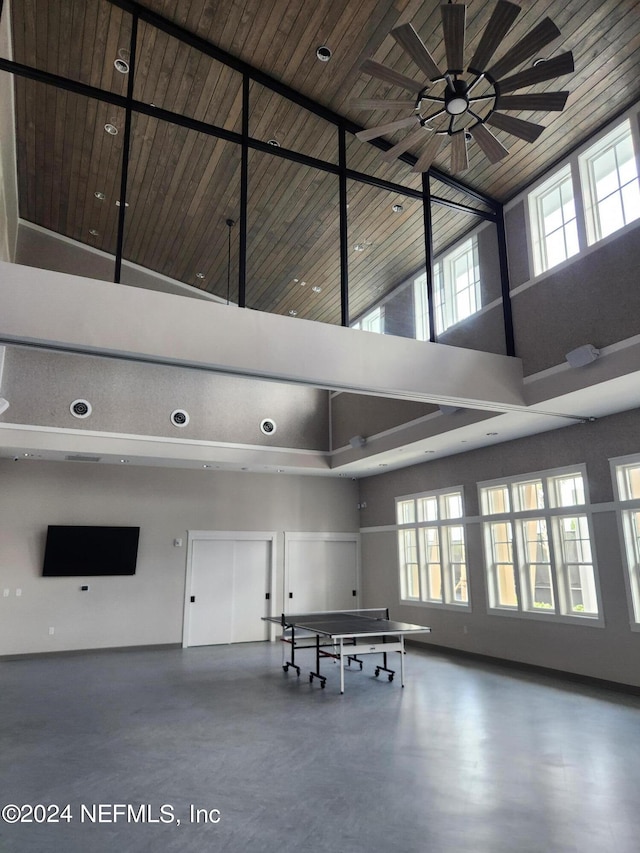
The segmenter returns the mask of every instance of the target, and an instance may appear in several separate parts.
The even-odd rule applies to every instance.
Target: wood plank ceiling
[[[362,111],[352,105],[355,98],[407,98],[407,92],[359,72],[360,62],[369,57],[413,78],[420,77],[415,65],[389,34],[392,28],[410,21],[441,67],[446,67],[439,0],[249,0],[145,0],[143,5],[363,127],[381,124],[407,116],[406,109]],[[236,144],[137,113],[133,119],[128,179],[124,258],[232,301],[237,300],[240,149]],[[563,35],[544,50],[544,59],[573,50],[576,72],[523,91],[571,90],[563,113],[510,113],[546,126],[539,139],[531,144],[496,129],[494,134],[511,150],[507,158],[492,166],[473,141],[469,146],[469,168],[458,177],[469,186],[495,199],[506,201],[640,96],[640,0],[522,0],[520,15],[495,54],[498,58],[548,15]],[[121,108],[15,76],[20,217],[111,254],[115,253],[125,115]],[[340,323],[339,190],[337,175],[254,150],[249,155],[247,306],[329,322]],[[106,0],[11,0],[14,61],[124,95],[129,77],[114,68],[116,58],[128,59],[132,15]],[[425,263],[421,202],[404,194],[349,180],[348,240],[351,317],[356,316]],[[142,21],[139,28],[134,95],[137,100],[239,133],[242,125],[242,75]],[[333,125],[252,80],[250,91],[249,135],[263,141],[275,140],[281,147],[337,164],[337,132]],[[347,148],[348,167],[417,190],[422,178],[400,161],[384,164],[377,149],[350,136]],[[474,218],[441,206],[433,207],[433,234],[436,251],[473,226]],[[468,0],[465,57],[469,59],[487,25],[495,0]],[[435,183],[434,194],[471,205],[469,196]],[[444,145],[434,164],[445,173],[450,169],[450,146]],[[334,54],[329,62],[318,62],[316,48],[326,44]],[[396,143],[407,131],[384,137]],[[105,124],[119,129],[116,136],[105,132]]]

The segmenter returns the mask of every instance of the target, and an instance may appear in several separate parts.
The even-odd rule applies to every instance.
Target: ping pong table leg
[[[400,652],[401,656],[401,687],[405,688],[404,687],[405,661],[404,636],[405,635],[400,635],[400,640],[401,648]]]
[[[344,658],[343,639],[341,636],[340,641],[340,693],[343,694],[344,692]]]

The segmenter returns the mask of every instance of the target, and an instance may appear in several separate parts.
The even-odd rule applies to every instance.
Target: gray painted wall
[[[566,352],[584,344],[591,343],[600,348],[631,337],[640,333],[640,288],[637,283],[640,266],[640,233],[635,227],[596,247],[591,251],[541,278],[535,284],[512,295],[516,355],[522,359],[525,376],[564,362]]]
[[[261,474],[118,467],[98,464],[0,460],[0,590],[9,589],[8,597],[0,593],[0,655],[92,648],[181,643],[188,530],[277,531],[276,613],[282,610],[284,531],[357,532],[357,483],[347,480]],[[137,572],[134,576],[90,578],[90,592],[80,592],[81,578],[41,578],[47,524],[139,525],[141,529]],[[174,547],[173,538],[184,538],[183,548]],[[48,635],[49,626],[56,628],[53,636]]]
[[[329,447],[329,392],[306,387],[225,375],[191,369],[9,346],[5,356],[3,392],[11,402],[10,417],[12,423],[152,436],[327,451]],[[89,419],[76,419],[69,411],[70,403],[79,398],[89,400],[93,410]],[[177,428],[170,423],[170,414],[177,408],[185,409],[191,418],[185,427]],[[275,419],[277,431],[268,437],[261,432],[260,424],[265,417]]]
[[[332,450],[346,446],[351,438],[358,435],[369,437],[433,413],[438,411],[438,407],[429,404],[363,395],[357,395],[341,392],[331,396]]]
[[[634,410],[587,424],[574,425],[550,433],[518,440],[362,480],[359,499],[367,504],[361,512],[364,606],[390,605],[397,618],[433,627],[433,632],[424,642],[639,686],[638,655],[640,651],[640,633],[630,631],[622,556],[608,459],[640,452],[640,410]],[[595,543],[605,623],[605,628],[579,623],[565,624],[538,619],[488,614],[480,522],[476,520],[467,525],[468,566],[472,612],[444,610],[429,605],[399,605],[398,561],[395,530],[385,529],[395,523],[394,497],[452,486],[463,486],[467,516],[478,516],[477,483],[484,480],[545,470],[577,463],[586,463],[591,504],[599,505],[593,515]]]
[[[21,222],[17,230],[16,263],[79,276],[84,276],[103,281],[114,281],[115,265],[115,258],[94,250],[89,246],[84,246],[77,241],[67,240],[30,223]],[[192,297],[197,299],[210,300],[211,296],[195,287],[178,282],[156,274],[152,271],[128,264],[125,258],[121,271],[121,284]]]

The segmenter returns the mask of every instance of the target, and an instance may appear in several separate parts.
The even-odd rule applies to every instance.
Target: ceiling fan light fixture
[[[464,61],[466,29],[466,4],[449,1],[440,7],[447,67],[439,66],[413,26],[409,23],[393,28],[390,33],[403,51],[422,72],[422,81],[415,80],[369,58],[360,64],[360,72],[418,95],[410,117],[357,131],[355,135],[361,141],[370,141],[412,126],[412,118],[419,125],[381,155],[388,164],[414,148],[422,148],[411,171],[427,173],[438,157],[445,139],[450,143],[450,172],[455,175],[469,169],[468,143],[473,141],[493,166],[510,152],[485,125],[490,125],[527,142],[534,142],[544,130],[544,126],[506,115],[505,110],[562,111],[569,93],[565,91],[506,95],[511,92],[573,72],[575,68],[571,51],[549,58],[540,55],[543,49],[562,34],[550,18],[544,18],[508,50],[496,63],[492,60],[522,9],[510,0],[498,0],[469,64]],[[385,98],[356,101],[361,109],[383,109],[385,104],[402,107],[404,102]],[[525,62],[533,63],[533,67],[514,73]]]

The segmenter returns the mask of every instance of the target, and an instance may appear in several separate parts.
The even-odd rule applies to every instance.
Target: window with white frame
[[[379,305],[364,315],[359,320],[352,324],[352,328],[384,334],[384,306]]]
[[[445,606],[469,606],[464,518],[462,488],[451,488],[396,499],[396,513],[400,575],[400,596],[403,601]]]
[[[579,243],[571,167],[569,163],[562,169],[556,173],[529,195],[529,207],[533,249],[533,256],[535,273],[540,274],[579,252],[580,248]]]
[[[600,610],[596,569],[591,541],[591,522],[583,468],[577,467],[479,484],[490,609],[504,612],[555,615],[561,617],[600,619]]]
[[[614,460],[615,484],[618,500],[621,504],[620,519],[623,537],[625,558],[633,622],[640,627],[640,455],[630,458],[626,458],[624,462]]]
[[[481,306],[480,273],[477,242],[476,236],[472,236],[446,255],[434,265],[433,289],[434,299],[434,312],[436,331],[441,333],[451,326],[477,312]]]
[[[430,330],[427,289],[426,272],[414,279],[413,286],[414,309],[415,323],[415,340],[430,341]]]
[[[640,217],[640,189],[638,181],[638,172],[630,121],[627,119],[583,153],[579,159],[582,190],[584,195],[587,238],[589,246]]]

